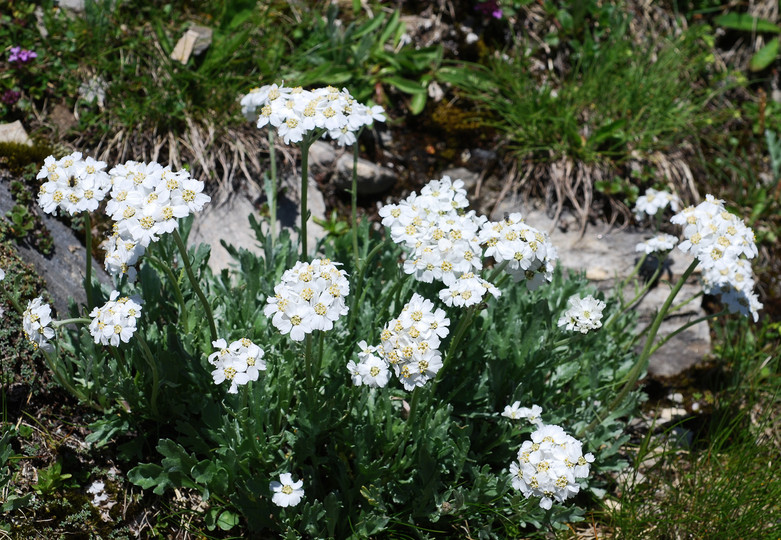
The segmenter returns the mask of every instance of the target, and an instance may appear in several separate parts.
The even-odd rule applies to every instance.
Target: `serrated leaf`
[[[753,71],[760,71],[766,68],[777,58],[779,51],[779,38],[777,38],[772,40],[755,53],[753,57],[751,58],[749,67]]]
[[[133,483],[145,489],[154,488],[153,492],[158,495],[162,495],[166,487],[171,484],[170,480],[166,471],[159,465],[151,463],[147,463],[138,465],[129,471],[127,477]]]

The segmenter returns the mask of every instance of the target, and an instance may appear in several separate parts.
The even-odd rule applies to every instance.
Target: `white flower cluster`
[[[468,203],[463,181],[444,176],[441,180],[433,180],[423,187],[420,194],[414,193],[398,204],[385,205],[379,210],[383,225],[389,228],[393,241],[404,245],[411,252],[403,264],[404,272],[412,275],[419,281],[430,283],[436,280],[442,282],[448,287],[440,292],[440,299],[449,306],[469,307],[480,302],[487,292],[499,297],[501,291],[475,274],[482,269],[482,250],[478,233],[481,226],[488,219],[473,212],[462,213]]]
[[[560,318],[557,323],[559,327],[565,326],[565,329],[570,331],[574,330],[585,334],[592,330],[597,329],[601,327],[602,311],[606,306],[605,302],[595,299],[593,296],[589,295],[583,298],[576,296],[568,298],[568,308]]]
[[[279,481],[271,481],[269,487],[272,493],[272,502],[276,505],[282,507],[296,506],[300,502],[304,495],[303,484],[303,480],[293,481],[291,473],[281,473]]]
[[[89,330],[96,344],[118,346],[120,342],[128,343],[137,328],[137,322],[141,315],[141,298],[119,297],[119,291],[114,290],[111,294],[109,300],[101,307],[94,308],[90,314],[93,319],[89,326]]]
[[[238,392],[238,387],[258,379],[260,371],[266,371],[266,364],[263,358],[265,352],[247,338],[243,338],[228,345],[225,339],[219,339],[211,343],[218,351],[211,354],[208,358],[209,363],[215,368],[212,372],[213,379],[215,384],[220,384],[225,381],[229,381],[230,385],[228,392],[234,394]]]
[[[549,511],[554,500],[561,503],[578,493],[580,487],[576,481],[581,478],[586,478],[589,474],[590,464],[594,462],[594,456],[590,453],[582,454],[582,443],[566,433],[559,425],[540,425],[538,429],[531,434],[531,441],[525,441],[518,452],[518,460],[513,462],[510,466],[513,487],[521,491],[525,497],[541,497],[540,507]]]
[[[344,299],[349,293],[349,285],[346,272],[337,268],[336,264],[327,259],[317,259],[309,263],[299,261],[294,267],[284,272],[281,282],[275,286],[275,295],[267,298],[267,304],[264,310],[265,315],[272,318],[272,324],[283,334],[289,334],[294,341],[302,341],[306,335],[316,330],[328,331],[333,328],[333,323],[349,311]]]
[[[722,202],[711,195],[707,195],[706,200],[695,207],[688,207],[671,218],[672,223],[682,225],[684,239],[678,246],[682,251],[692,253],[701,263],[703,270],[702,276],[705,292],[709,294],[720,295],[730,311],[753,317],[754,321],[758,321],[758,311],[762,306],[753,290],[754,286],[750,264],[747,259],[751,259],[757,256],[758,252],[753,231],[739,218],[726,210]]]
[[[301,142],[305,136],[312,134],[316,136],[326,133],[341,146],[355,144],[356,134],[365,126],[370,125],[375,121],[385,122],[384,109],[380,106],[369,107],[357,102],[346,89],[340,90],[331,86],[309,90],[298,87],[293,88],[282,85],[273,84],[253,89],[241,99],[242,112],[249,121],[257,121],[257,127],[262,128],[269,124],[277,129],[285,144]]]
[[[359,386],[364,385],[375,388],[386,386],[390,377],[390,373],[388,363],[382,358],[378,352],[378,347],[368,345],[365,340],[358,343],[360,351],[358,352],[359,362],[349,361],[347,367],[351,375],[352,381],[355,386]]]
[[[104,170],[107,163],[88,157],[83,159],[81,152],[75,152],[57,160],[52,155],[46,158],[37,178],[46,180],[40,187],[38,197],[39,206],[47,213],[54,213],[60,208],[72,215],[85,211],[95,211],[112,185],[109,176]]]
[[[531,423],[537,425],[541,425],[541,421],[540,416],[543,410],[539,405],[534,405],[530,408],[520,406],[520,401],[516,401],[511,405],[506,406],[501,414],[503,416],[514,420],[521,419],[526,419]]]
[[[103,244],[106,253],[105,267],[112,275],[127,274],[132,282],[135,278],[136,272],[133,266],[151,242],[157,241],[161,234],[171,232],[178,227],[178,219],[186,217],[191,213],[200,211],[211,198],[203,193],[204,183],[191,178],[187,171],[174,171],[155,162],[147,163],[130,161],[115,167],[109,172],[112,184],[110,198],[105,211],[115,222],[113,235]]]
[[[374,352],[390,365],[406,390],[410,391],[422,385],[435,376],[444,363],[438,349],[442,339],[448,336],[450,322],[442,309],[434,309],[434,303],[415,293],[412,298],[403,308],[398,318],[392,320],[386,324],[381,334],[381,345],[377,347]]]
[[[55,335],[54,329],[50,325],[52,321],[51,316],[51,307],[43,302],[42,296],[29,301],[23,315],[23,329],[26,337],[36,350],[39,348],[44,351],[49,352],[54,350],[53,345],[49,342]]]
[[[530,226],[524,222],[520,213],[513,213],[500,222],[489,222],[484,224],[480,232],[480,242],[486,246],[485,256],[491,256],[499,263],[507,263],[506,269],[514,278],[516,282],[525,279],[528,290],[532,290],[547,281],[551,281],[555,263],[558,257],[557,252],[546,234]]]
[[[478,303],[489,293],[496,297],[501,293],[497,288],[474,274],[483,268],[483,257],[493,257],[497,263],[503,264],[516,281],[526,279],[528,288],[532,289],[552,277],[556,251],[545,234],[525,224],[518,212],[499,222],[489,222],[485,216],[479,216],[473,211],[463,213],[468,204],[463,182],[445,176],[440,180],[433,180],[422,189],[420,195],[413,193],[401,203],[386,205],[379,210],[383,225],[389,228],[393,241],[402,244],[411,252],[404,264],[405,272],[424,282],[442,281],[448,288],[440,292],[441,300],[450,306],[467,307]]]
[[[662,253],[668,252],[674,248],[678,242],[678,238],[672,235],[666,234],[659,234],[652,238],[637,244],[634,251],[643,252],[646,254],[657,253],[657,252]]]
[[[669,205],[674,212],[677,212],[681,206],[681,200],[677,195],[663,191],[658,191],[650,187],[644,194],[638,198],[635,204],[634,211],[636,219],[640,220],[647,215],[652,217]]]

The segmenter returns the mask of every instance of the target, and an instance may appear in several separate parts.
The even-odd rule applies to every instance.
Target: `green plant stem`
[[[305,137],[301,143],[302,162],[301,183],[301,204],[300,208],[301,214],[300,239],[301,247],[301,260],[308,261],[307,236],[308,206],[307,196],[308,194],[308,159],[309,149],[312,141],[309,137]]]
[[[354,267],[357,269],[359,265],[358,237],[357,210],[357,166],[359,155],[359,146],[357,138],[360,134],[360,132],[356,137],[356,141],[354,145],[351,194],[351,210],[352,232],[352,238],[354,261]]]
[[[651,355],[655,352],[671,339],[691,327],[702,322],[719,317],[728,313],[728,310],[723,310],[717,313],[703,316],[688,322],[669,334],[663,337],[651,350],[649,354]]]
[[[159,412],[157,406],[157,399],[160,385],[158,369],[153,355],[146,341],[143,336],[141,331],[137,331],[134,336],[139,344],[143,355],[152,372],[152,392],[150,400],[151,409],[155,417],[159,417]]]
[[[355,290],[352,296],[350,310],[350,315],[348,327],[348,333],[353,331],[356,314],[356,307],[361,304],[368,289],[363,287],[366,271],[371,261],[386,245],[386,241],[383,241],[373,248],[360,266],[358,272],[358,278],[354,283]]]
[[[80,317],[76,318],[63,319],[56,321],[52,321],[52,327],[57,328],[69,324],[75,324],[84,323],[89,324],[93,320],[86,317]]]
[[[272,248],[275,243],[275,235],[277,211],[277,171],[275,155],[275,131],[273,126],[269,125],[268,135],[270,166],[270,176],[271,188],[267,194],[269,205],[270,221],[269,228],[271,239]]]
[[[635,295],[628,303],[623,303],[623,288],[630,278],[636,274],[636,272],[642,264],[646,257],[645,255],[644,255],[631,274],[625,280],[621,282],[620,289],[618,289],[618,294],[621,295],[622,301],[621,303],[623,307],[612,315],[604,324],[603,328],[609,328],[618,318],[629,310],[639,302],[648,292],[651,288],[654,282],[660,274],[662,270],[661,262],[651,277],[642,288]],[[637,292],[637,288],[635,285],[635,289]]]
[[[84,283],[87,300],[87,312],[89,313],[93,309],[94,305],[92,285],[92,245],[91,222],[89,211],[84,211],[83,214],[84,218],[85,238],[86,263],[85,266],[85,278]]]
[[[54,359],[50,354],[42,349],[39,349],[43,355],[49,368],[53,374],[56,382],[66,389],[72,395],[82,401],[89,403],[90,406],[98,410],[102,410],[101,408],[88,399],[71,384],[67,376],[63,375],[59,369],[58,369]]]
[[[173,290],[179,304],[182,315],[186,312],[186,305],[180,288],[178,284],[178,281],[170,266],[160,259],[152,255],[147,254],[146,256],[149,261],[161,269],[167,276],[172,285]]]
[[[218,339],[212,310],[193,272],[188,255],[186,247],[177,229],[173,229],[173,235],[176,243],[182,257],[182,261],[189,279],[193,288],[201,302],[205,312],[211,335],[211,341],[215,341]]]
[[[496,278],[506,267],[509,263],[509,260],[506,260],[501,263],[494,269],[492,271],[487,280],[492,284]]]
[[[582,437],[584,433],[591,431],[604,420],[606,416],[622,403],[639,378],[642,372],[646,369],[649,358],[653,349],[654,342],[659,328],[670,308],[677,294],[699,264],[699,260],[695,259],[674,286],[664,304],[657,314],[650,327],[649,333],[644,347],[638,359],[630,371],[622,389],[606,408],[606,414],[597,414],[597,417],[584,429],[578,433],[578,437]]]
[[[312,334],[307,334],[305,338],[305,358],[307,385],[307,394],[310,410],[310,414],[313,414],[314,398],[314,380],[312,354]]]
[[[446,370],[450,360],[454,355],[461,340],[472,321],[477,310],[478,304],[469,307],[466,312],[459,321],[458,325],[454,331],[452,340],[448,349],[447,355],[443,361],[443,365],[437,374],[435,380],[435,384],[442,379],[442,373]]]

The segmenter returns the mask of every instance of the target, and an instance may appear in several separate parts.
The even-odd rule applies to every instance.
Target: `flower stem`
[[[267,195],[269,203],[270,223],[269,228],[272,246],[273,247],[275,243],[275,234],[277,210],[277,171],[275,155],[275,129],[269,124],[268,136],[270,165],[270,180],[271,186]]]
[[[449,364],[450,359],[453,357],[461,340],[472,321],[477,310],[479,304],[468,307],[466,313],[461,318],[453,334],[452,340],[446,356],[443,361],[443,365],[437,374],[435,381],[435,385],[442,378],[442,374],[446,369]]]
[[[135,336],[139,343],[144,357],[152,372],[152,381],[151,408],[155,417],[159,417],[159,412],[157,406],[157,400],[160,384],[158,371],[155,360],[148,345],[140,331],[137,331]]]
[[[649,328],[649,333],[642,351],[638,359],[627,375],[627,379],[622,389],[606,408],[604,414],[598,413],[596,418],[584,429],[578,433],[578,437],[582,437],[584,433],[591,431],[599,425],[609,413],[621,404],[633,387],[647,366],[650,356],[654,349],[654,343],[657,333],[677,294],[699,264],[699,260],[695,259],[674,286]]]
[[[182,257],[182,261],[189,279],[194,290],[201,302],[205,312],[211,335],[211,341],[216,341],[218,338],[215,325],[213,313],[209,304],[193,272],[186,247],[177,229],[173,229],[173,235],[176,243]]]
[[[674,331],[660,339],[658,343],[651,349],[650,354],[655,352],[671,339],[693,326],[702,322],[719,317],[728,313],[728,310],[722,310],[720,312],[703,316],[690,321],[678,328]]]
[[[307,237],[308,205],[307,195],[308,191],[308,159],[309,149],[312,141],[306,136],[301,143],[302,162],[301,183],[301,224],[300,229],[301,251],[302,249],[301,257],[304,262],[308,261]]]
[[[314,398],[314,380],[312,356],[312,334],[307,334],[305,338],[305,362],[307,374],[307,397],[309,402],[310,414],[313,414]]]
[[[352,239],[354,259],[354,266],[357,270],[359,263],[358,240],[357,207],[357,166],[359,155],[359,146],[357,138],[354,146],[351,193],[351,210],[352,232]]]
[[[161,269],[166,274],[170,281],[181,310],[182,314],[184,314],[186,310],[186,305],[180,288],[178,284],[178,281],[171,268],[170,265],[152,255],[148,254],[146,256],[149,261]]]
[[[356,313],[356,309],[363,299],[368,289],[363,287],[366,271],[372,259],[386,246],[386,242],[384,241],[373,248],[366,257],[362,264],[360,264],[358,272],[358,278],[354,283],[355,290],[352,294],[348,331],[352,332],[354,325]]]
[[[89,211],[84,211],[85,244],[86,258],[84,283],[87,300],[87,312],[89,313],[94,307],[92,283],[92,246],[91,221]]]
[[[92,322],[92,319],[85,317],[74,318],[64,319],[56,321],[52,321],[52,327],[55,328],[69,324],[89,323]]]

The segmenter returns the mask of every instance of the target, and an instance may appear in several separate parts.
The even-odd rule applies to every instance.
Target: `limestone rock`
[[[198,25],[192,25],[179,40],[171,54],[172,59],[181,63],[186,64],[192,55],[198,55],[205,51],[210,45],[212,41],[212,29],[210,28]]]
[[[46,256],[27,244],[16,245],[20,258],[33,265],[45,282],[47,290],[52,296],[54,307],[59,315],[68,314],[69,299],[73,298],[77,304],[86,304],[86,296],[83,285],[85,274],[85,265],[86,253],[81,241],[72,230],[55,218],[47,214],[42,214],[42,221],[51,234],[54,247],[53,254]],[[4,216],[15,204],[6,182],[0,182],[0,216]],[[102,283],[110,287],[112,282],[99,262],[93,260],[93,275]],[[100,242],[101,240],[94,237],[93,241]]]
[[[216,197],[200,213],[196,214],[189,239],[190,244],[206,243],[211,245],[210,267],[215,273],[232,266],[233,260],[226,249],[221,246],[220,239],[237,248],[243,248],[260,255],[262,251],[247,217],[253,213],[258,221],[265,224],[264,232],[268,232],[268,219],[260,215],[258,208],[264,196],[256,185],[248,185],[245,190],[231,194],[229,197]],[[275,229],[278,233],[283,228],[291,229],[300,227],[300,178],[289,176],[281,179],[278,199],[277,222]],[[318,241],[325,233],[322,227],[316,224],[312,218],[325,219],[325,201],[315,182],[310,178],[307,193],[308,209],[312,216],[307,224],[307,241],[310,252],[314,249]],[[291,231],[291,238],[297,238],[295,231]]]
[[[21,122],[17,120],[11,123],[0,124],[0,142],[15,143],[32,146],[33,142],[27,134]]]
[[[392,188],[396,182],[398,176],[391,169],[381,166],[359,157],[356,168],[357,178],[357,190],[359,195],[372,195],[384,193]],[[336,186],[341,189],[349,189],[352,183],[353,163],[353,155],[350,153],[345,153],[337,159],[336,166],[337,169],[335,179]]]

